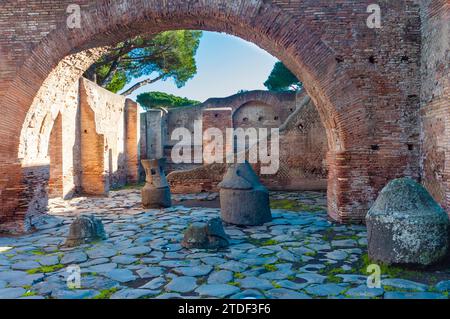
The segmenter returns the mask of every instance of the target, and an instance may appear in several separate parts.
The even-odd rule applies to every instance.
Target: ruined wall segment
[[[326,157],[328,150],[328,145],[326,136],[326,132],[316,107],[310,98],[303,93],[297,97],[299,109],[295,110],[290,119],[282,125],[280,133],[280,166],[278,172],[273,175],[261,175],[261,181],[271,189],[276,190],[327,190],[327,185],[328,169],[326,161]]]
[[[421,75],[422,79],[421,100],[422,129],[421,136],[422,147],[421,162],[422,180],[424,185],[436,200],[449,212],[450,208],[450,3],[445,0],[424,0],[421,5],[422,27],[422,62]]]
[[[108,161],[108,156],[107,147],[105,147],[105,136],[99,133],[96,123],[95,114],[89,103],[87,92],[80,80],[80,128],[81,132],[80,145],[81,186],[81,193],[89,195],[106,195],[110,189],[108,175]]]
[[[63,183],[63,137],[62,120],[62,116],[63,115],[59,114],[54,122],[50,137],[49,153],[50,165],[50,173],[48,189],[48,193],[50,198],[59,197],[63,197],[64,190]]]
[[[325,160],[328,149],[326,134],[316,107],[311,100],[305,93],[299,94],[291,93],[296,99],[293,105],[287,105],[290,115],[280,127],[280,168],[276,174],[266,175],[260,173],[260,163],[253,163],[254,170],[258,173],[263,184],[273,190],[326,190],[328,169]],[[204,191],[218,191],[217,185],[222,179],[226,171],[226,164],[213,164],[200,166],[190,169],[178,169],[167,175],[173,193],[192,193]],[[207,127],[221,127],[226,120],[230,125],[230,119],[228,113],[225,120],[222,115],[216,117],[212,109],[204,118],[207,122],[203,126],[203,130]],[[255,106],[262,102],[254,103],[250,102],[252,108],[251,113],[256,115],[260,112]],[[262,127],[270,128],[272,123],[265,122],[266,126],[256,121]],[[249,128],[246,125],[240,127]],[[246,156],[248,160],[248,151]]]
[[[162,155],[167,158],[167,171],[182,170],[187,170],[199,167],[202,163],[182,164],[175,164],[171,162],[172,147],[179,142],[171,139],[173,131],[178,128],[186,128],[193,138],[196,133],[195,127],[197,123],[197,134],[203,134],[203,110],[217,108],[230,108],[232,115],[232,127],[250,127],[250,122],[255,122],[253,127],[277,127],[287,119],[295,110],[297,101],[295,92],[273,92],[256,90],[239,93],[225,98],[211,98],[200,104],[194,106],[171,108],[166,111],[158,110],[150,110],[145,114],[141,114],[141,141],[140,146],[142,158],[152,158]],[[192,158],[194,158],[195,150],[202,150],[202,142],[196,144],[196,139],[192,138]],[[211,119],[213,127],[220,127],[223,125],[216,119]],[[243,121],[244,113],[252,114],[249,123]]]
[[[90,194],[106,194],[110,188],[116,188],[124,186],[127,182],[127,175],[136,173],[133,167],[137,162],[137,132],[138,128],[137,117],[137,105],[132,102],[127,102],[125,97],[111,92],[86,79],[80,78],[81,129],[81,153],[82,173],[82,192]],[[132,152],[127,157],[127,149]]]

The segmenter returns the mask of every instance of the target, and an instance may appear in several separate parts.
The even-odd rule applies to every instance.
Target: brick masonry
[[[380,0],[383,29],[369,29],[366,24],[368,0],[348,0],[333,2],[326,0],[291,0],[185,1],[129,0],[111,1],[78,0],[82,10],[81,29],[68,29],[66,9],[72,0],[41,1],[28,0],[25,7],[21,1],[3,1],[0,5],[0,104],[2,114],[0,121],[0,223],[19,223],[32,202],[28,171],[30,167],[40,167],[45,156],[52,125],[42,124],[53,122],[58,113],[58,101],[62,101],[83,72],[99,55],[102,47],[144,32],[157,32],[172,29],[188,28],[227,32],[253,42],[279,58],[304,82],[307,91],[317,108],[327,133],[329,152],[327,156],[329,169],[328,188],[329,214],[341,222],[361,221],[380,190],[390,179],[405,175],[420,178],[444,206],[448,197],[447,174],[442,166],[446,161],[445,125],[439,124],[438,117],[445,121],[449,115],[432,110],[445,108],[448,95],[448,47],[440,44],[448,24],[448,0]],[[439,146],[435,152],[425,150],[420,157],[420,141],[429,141]],[[429,116],[420,131],[420,113]],[[44,126],[44,135],[27,133],[39,131]],[[444,32],[439,36],[434,27]],[[433,87],[442,88],[438,93]]]
[[[216,99],[207,103],[209,108],[204,109],[202,113],[203,125],[203,131],[209,127],[226,129],[230,127],[247,129],[252,128],[280,128],[279,159],[279,171],[275,174],[260,174],[260,163],[255,163],[254,167],[265,185],[271,190],[327,190],[327,169],[325,160],[328,149],[325,131],[316,108],[312,101],[304,94],[284,93],[281,99],[279,94],[266,92],[262,93],[253,91],[222,99]],[[224,165],[207,165],[202,167],[201,164],[186,170],[184,164],[172,165],[172,171],[168,177],[172,193],[183,193],[187,191],[217,191],[217,185],[221,180],[226,169]],[[178,113],[198,113],[198,108],[185,108],[183,112],[177,109]],[[192,116],[185,115],[185,119],[190,121]],[[234,103],[237,98],[242,105]],[[174,128],[168,125],[169,132]],[[182,125],[184,121],[179,121],[178,125]],[[245,159],[249,160],[248,151]],[[223,146],[224,154],[227,148]],[[212,108],[220,105],[220,108]],[[233,114],[228,110],[234,110]],[[166,155],[169,159],[171,154]]]
[[[48,196],[52,198],[64,196],[63,175],[63,135],[62,120],[62,116],[60,113],[55,120],[51,132],[50,138],[49,145],[50,143],[49,149],[50,171],[48,190]]]
[[[424,185],[449,213],[450,209],[450,96],[450,3],[444,0],[438,1],[422,1],[421,10],[423,32],[422,37],[422,64],[421,71],[422,77],[421,102],[421,140],[422,144],[421,163],[422,176]]]

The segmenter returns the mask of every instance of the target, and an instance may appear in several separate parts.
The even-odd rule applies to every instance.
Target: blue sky
[[[237,37],[222,33],[210,32],[204,32],[200,44],[196,57],[198,72],[194,78],[187,82],[185,86],[180,89],[178,89],[172,80],[162,81],[143,87],[136,91],[128,97],[135,99],[138,94],[149,91],[159,91],[185,97],[196,100],[203,101],[211,97],[224,97],[235,94],[240,90],[253,90],[260,89],[265,90],[263,84],[268,77],[277,59],[262,49],[252,43],[248,42]],[[133,85],[137,80],[129,84],[129,86]]]

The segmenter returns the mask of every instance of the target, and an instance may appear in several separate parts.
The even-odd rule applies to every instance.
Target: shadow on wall
[[[0,211],[0,233],[21,233],[30,229],[36,218],[43,213],[47,211],[48,203],[48,183],[50,176],[50,166],[47,162],[39,165],[21,166],[17,164],[17,171],[9,170],[10,176],[21,176],[22,186],[17,187],[12,184],[0,193],[3,205]],[[18,203],[13,199],[18,198]]]

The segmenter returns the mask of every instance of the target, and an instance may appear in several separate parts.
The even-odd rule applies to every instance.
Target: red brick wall
[[[328,172],[326,160],[326,155],[328,151],[328,147],[325,129],[321,121],[315,105],[309,99],[309,102],[300,106],[301,109],[293,114],[291,119],[285,124],[283,129],[280,134],[280,163],[278,173],[271,175],[261,175],[262,182],[271,189],[276,190],[327,190],[327,178]],[[305,95],[298,96],[299,103],[302,103]]]

